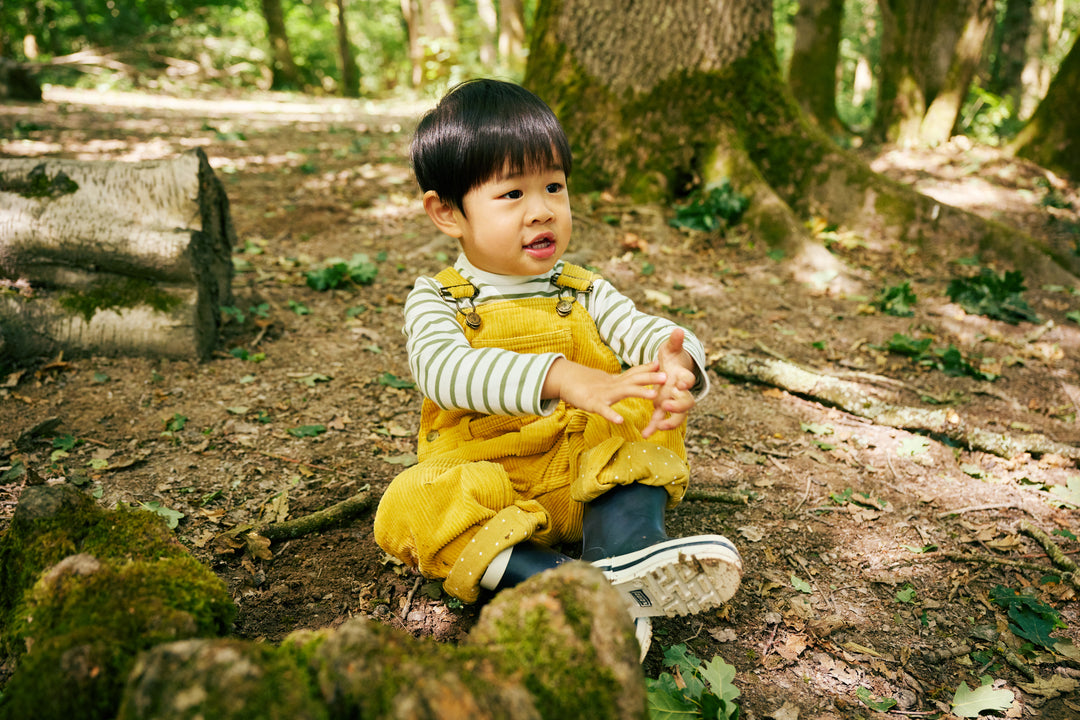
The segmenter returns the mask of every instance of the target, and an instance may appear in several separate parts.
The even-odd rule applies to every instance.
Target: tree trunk
[[[781,77],[774,51],[771,2],[763,0],[736,3],[720,0],[646,0],[628,6],[616,0],[540,0],[524,83],[551,105],[567,131],[575,158],[572,182],[575,191],[612,190],[640,202],[670,202],[692,189],[728,178],[735,189],[751,200],[743,221],[756,241],[785,250],[794,279],[804,282],[831,272],[830,289],[847,292],[865,291],[834,255],[806,236],[805,220],[812,215],[850,230],[877,244],[910,243],[928,255],[970,245],[1007,263],[1022,264],[1032,280],[1052,278],[1072,284],[1080,259],[1048,257],[1047,252],[1016,232],[946,206],[871,172],[862,161],[836,147],[816,126],[808,124]]]
[[[1059,69],[1042,101],[1029,122],[1010,146],[1010,150],[1020,156],[1031,160],[1046,168],[1070,175],[1073,179],[1080,180],[1080,113],[1076,106],[1076,99],[1080,90],[1080,42],[1075,42]]]
[[[491,68],[497,63],[496,44],[498,29],[498,16],[494,0],[477,0],[476,7],[483,33],[480,40],[479,57],[481,64],[487,68]]]
[[[231,304],[231,250],[236,241],[225,193],[201,149],[168,160],[129,164],[64,160],[0,159],[0,278],[30,289],[18,294],[0,289],[0,354],[22,358],[64,351],[70,355],[93,353],[207,358],[216,342],[221,306]]]
[[[987,84],[987,89],[996,95],[1011,99],[1013,113],[1019,113],[1022,93],[1022,75],[1027,60],[1026,55],[1027,44],[1032,25],[1032,10],[1033,0],[1007,0],[1004,16],[995,31],[994,44],[996,51]]]
[[[303,87],[303,82],[291,51],[287,34],[281,0],[262,0],[262,10],[266,21],[271,54],[271,70],[272,76],[271,87],[275,89],[299,89]]]
[[[876,139],[907,145],[928,142],[940,142],[942,133],[947,139],[978,63],[993,16],[993,0],[880,0],[879,5],[882,14],[881,61],[877,109],[872,133]],[[942,99],[927,123],[927,114],[940,94]]]
[[[836,92],[841,22],[843,18],[844,0],[801,0],[795,19],[795,41],[789,68],[788,79],[792,92],[802,107],[828,131],[835,133],[843,130],[836,112]]]
[[[346,14],[346,5],[345,0],[336,0],[337,20],[336,28],[338,37],[339,55],[341,59],[342,71],[342,95],[346,97],[355,98],[360,96],[360,83],[359,72],[349,35]]]
[[[413,88],[418,88],[423,80],[423,49],[420,36],[419,17],[420,11],[419,0],[400,0],[402,15],[406,31],[407,41],[407,52],[410,64],[410,83]]]
[[[499,34],[498,43],[499,59],[503,66],[511,69],[520,68],[525,44],[525,33],[524,14],[522,0],[499,0]]]
[[[993,24],[995,11],[994,0],[969,0],[966,14],[948,71],[941,86],[933,98],[921,125],[920,139],[923,143],[939,144],[949,140],[977,69],[981,62],[986,42]]]

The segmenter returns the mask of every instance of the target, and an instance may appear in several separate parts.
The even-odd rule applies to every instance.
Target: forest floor
[[[176,522],[176,535],[226,582],[239,608],[235,636],[276,642],[295,629],[335,626],[358,614],[438,642],[456,642],[477,620],[481,606],[463,606],[386,557],[373,541],[370,512],[338,527],[280,543],[254,555],[221,540],[222,533],[245,523],[297,518],[368,490],[374,499],[414,457],[421,396],[408,385],[401,306],[417,274],[433,274],[456,256],[455,244],[434,232],[421,209],[406,160],[411,124],[423,105],[271,97],[200,100],[52,89],[42,105],[0,104],[0,155],[119,161],[156,159],[201,146],[227,188],[238,239],[234,294],[219,352],[207,363],[131,358],[43,358],[0,377],[0,478],[19,462],[52,482],[78,481],[104,505],[144,504]],[[682,643],[702,661],[718,656],[734,666],[745,718],[872,718],[893,699],[892,716],[946,716],[962,683],[977,691],[969,707],[1003,707],[1007,715],[1065,719],[1080,714],[1080,610],[1074,586],[1022,525],[1040,528],[1071,559],[1080,551],[1080,476],[1075,453],[1025,452],[1005,458],[932,434],[875,423],[795,392],[712,373],[712,389],[688,420],[693,489],[745,494],[747,503],[690,499],[668,514],[671,534],[723,533],[741,548],[746,575],[733,601],[717,612],[656,622],[654,643],[643,667],[650,678],[663,671],[664,649]],[[944,411],[952,423],[1022,438],[1037,432],[1075,450],[1080,447],[1080,288],[1030,283],[1023,296],[1039,321],[1010,324],[966,312],[945,294],[950,279],[974,275],[982,264],[1005,271],[969,247],[939,247],[931,252],[826,228],[818,237],[845,263],[860,291],[841,294],[793,279],[786,260],[738,228],[721,238],[671,228],[671,208],[631,206],[610,197],[576,197],[572,259],[592,265],[650,311],[669,315],[695,331],[713,357],[735,352],[785,361],[890,394],[896,404]],[[992,149],[955,143],[938,151],[863,151],[875,169],[946,202],[1015,225],[1064,252],[1080,252],[1079,188]],[[373,284],[319,292],[307,287],[304,274],[359,252],[378,267]],[[904,283],[918,296],[909,318],[875,310],[874,296]],[[985,376],[949,375],[942,351],[952,345]],[[887,348],[897,336],[933,341],[917,361]],[[23,482],[0,484],[0,523],[9,519]],[[1025,594],[1010,618],[1002,588]],[[31,430],[53,416],[60,426],[39,438]]]

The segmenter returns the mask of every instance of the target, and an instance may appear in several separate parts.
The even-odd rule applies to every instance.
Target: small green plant
[[[369,285],[373,283],[377,273],[377,266],[370,261],[367,255],[358,253],[349,260],[334,258],[328,260],[323,268],[306,272],[305,277],[307,285],[316,291],[324,291],[337,288],[348,283],[359,285]]]
[[[900,285],[889,287],[880,291],[872,303],[878,310],[888,315],[899,317],[908,317],[913,315],[912,307],[916,304],[917,298],[907,281]]]
[[[982,268],[979,275],[971,278],[958,278],[951,280],[946,291],[950,300],[960,305],[966,312],[984,316],[1014,324],[1024,321],[1035,323],[1040,322],[1038,317],[1023,298],[1022,294],[1026,289],[1022,274],[1018,271],[1007,271],[1000,277],[988,268]]]
[[[672,669],[673,673],[664,672],[656,679],[645,679],[651,720],[670,720],[686,718],[703,718],[707,720],[737,720],[741,711],[735,701],[741,693],[734,685],[735,669],[718,656],[705,663],[688,651],[684,643],[665,649],[663,666]]]
[[[910,357],[919,364],[937,369],[951,376],[965,376],[991,382],[997,379],[998,375],[984,371],[970,362],[952,343],[946,348],[931,348],[932,340],[928,338],[916,339],[904,334],[896,332],[884,349],[894,353]]]
[[[728,180],[724,179],[718,183],[695,190],[690,196],[686,204],[676,209],[676,215],[669,223],[675,227],[706,232],[721,231],[738,223],[749,204],[749,199],[733,189]]]

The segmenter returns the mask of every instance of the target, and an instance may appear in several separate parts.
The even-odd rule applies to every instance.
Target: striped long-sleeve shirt
[[[552,363],[562,355],[556,352],[536,354],[493,348],[472,348],[456,318],[456,306],[444,299],[434,278],[423,276],[418,278],[405,303],[405,330],[410,369],[422,393],[443,409],[466,409],[489,414],[518,415],[546,415],[553,411],[559,400],[541,400],[541,390]],[[603,279],[598,279],[590,293],[579,294],[578,301],[592,317],[602,339],[625,366],[633,366],[652,361],[676,325],[672,321],[638,311],[632,301]],[[479,306],[485,302],[533,297],[557,297],[560,289],[550,281],[551,275],[561,270],[562,261],[548,275],[529,277],[495,275],[475,268],[462,254],[454,266],[478,290],[472,301]],[[703,345],[687,330],[683,347],[694,360],[697,379],[693,392],[700,398],[708,389]]]

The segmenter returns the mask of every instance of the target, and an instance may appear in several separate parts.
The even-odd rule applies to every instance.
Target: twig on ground
[[[339,470],[322,465],[310,463],[293,458],[265,451],[256,451],[262,455],[277,460],[306,467],[317,470],[329,472],[340,472]]]
[[[922,656],[925,661],[932,664],[938,663],[968,654],[972,651],[972,646],[968,645],[960,645],[926,652]]]
[[[683,499],[687,501],[710,501],[734,504],[748,504],[749,500],[749,496],[741,493],[729,493],[721,491],[697,489],[699,490],[690,490],[685,493]]]
[[[1036,677],[1034,670],[1009,648],[1002,643],[998,643],[996,650],[1002,655],[1007,663],[1023,675],[1030,681],[1034,681]]]
[[[1027,570],[1060,577],[1061,581],[1080,591],[1080,579],[1072,572],[1063,572],[1037,564],[990,556],[943,552],[936,552],[920,557],[920,561],[923,559],[931,561],[951,561],[963,563],[983,564],[1009,567],[1020,570]]]
[[[255,526],[254,531],[272,541],[291,539],[322,530],[358,516],[369,509],[374,501],[369,491],[371,486],[365,485],[358,493],[334,505],[304,516],[281,522]]]
[[[410,591],[407,595],[400,616],[401,621],[405,622],[410,609],[412,601],[423,580],[423,577],[417,577]]]
[[[972,506],[939,512],[935,516],[938,520],[952,515],[956,515],[987,510],[1008,509],[1014,509],[1023,510],[1024,508],[1013,503],[1006,503],[1002,504],[988,504]]]
[[[1055,566],[1071,573],[1077,573],[1080,569],[1072,559],[1066,556],[1059,546],[1042,530],[1025,519],[1019,526],[1019,531],[1036,540],[1043,547]]]

